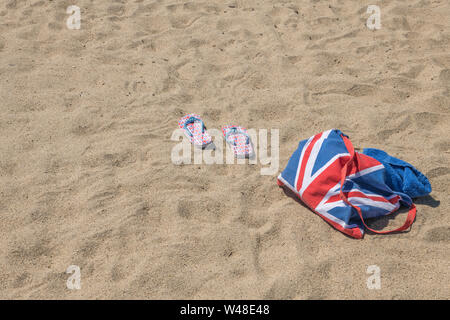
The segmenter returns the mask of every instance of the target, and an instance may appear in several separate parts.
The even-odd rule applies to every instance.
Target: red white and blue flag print
[[[362,238],[366,228],[376,233],[386,233],[405,230],[413,223],[416,211],[410,197],[403,193],[393,192],[385,182],[385,168],[380,162],[373,158],[355,151],[348,137],[339,130],[334,129],[320,133],[300,142],[297,149],[292,155],[285,169],[278,177],[278,184],[289,188],[312,210],[337,229],[346,234],[355,238]],[[376,231],[366,226],[365,219],[387,215],[396,211],[402,204],[410,208],[407,219],[402,227],[389,231]]]

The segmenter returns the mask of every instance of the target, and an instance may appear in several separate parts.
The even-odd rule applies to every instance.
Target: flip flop
[[[180,128],[183,129],[186,136],[190,141],[193,145],[204,147],[212,142],[211,136],[206,132],[206,128],[200,116],[195,114],[188,114],[181,118],[178,123]]]
[[[250,137],[246,129],[242,127],[238,126],[224,126],[222,129],[223,134],[227,143],[229,144],[233,151],[236,157],[250,157],[253,153],[253,148]]]

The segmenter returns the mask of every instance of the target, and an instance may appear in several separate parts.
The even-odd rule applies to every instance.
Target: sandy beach
[[[237,1],[107,0],[1,0],[0,13],[0,299],[450,299],[450,18],[449,0],[320,1],[314,0],[291,1],[243,0]],[[368,147],[379,148],[414,165],[430,179],[433,190],[429,196],[416,199],[417,218],[409,232],[389,235],[366,234],[361,241],[343,235],[277,186],[276,179],[300,141],[332,127],[344,131],[359,150]],[[177,143],[171,139],[181,117],[191,112],[201,115],[208,129],[220,130],[223,125],[235,124],[254,129],[279,129],[279,165],[276,174],[261,175],[264,164],[173,164],[170,153]],[[369,222],[372,227],[382,230],[402,225],[405,212]],[[381,10],[381,29],[371,30],[366,26],[368,5],[378,5]],[[69,290],[66,284],[69,265],[80,266],[81,290]],[[373,291],[367,287],[368,265],[380,266],[381,288]],[[81,29],[69,29],[66,8],[74,4],[81,9]]]

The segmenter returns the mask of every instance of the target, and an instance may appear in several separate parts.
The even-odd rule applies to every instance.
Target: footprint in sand
[[[449,174],[450,172],[450,168],[446,167],[439,167],[432,169],[426,173],[426,176],[430,179],[443,176]]]
[[[449,242],[450,240],[450,227],[448,226],[445,226],[441,227],[437,227],[430,230],[426,233],[424,239],[431,242]]]

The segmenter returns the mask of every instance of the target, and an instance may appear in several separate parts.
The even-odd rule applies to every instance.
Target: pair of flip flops
[[[206,130],[206,126],[200,116],[196,114],[187,114],[179,120],[179,127],[184,130],[186,136],[192,144],[204,148],[213,141],[212,139]],[[226,141],[233,151],[236,157],[245,157],[253,155],[253,149],[250,137],[246,129],[240,126],[227,125],[221,129]]]

